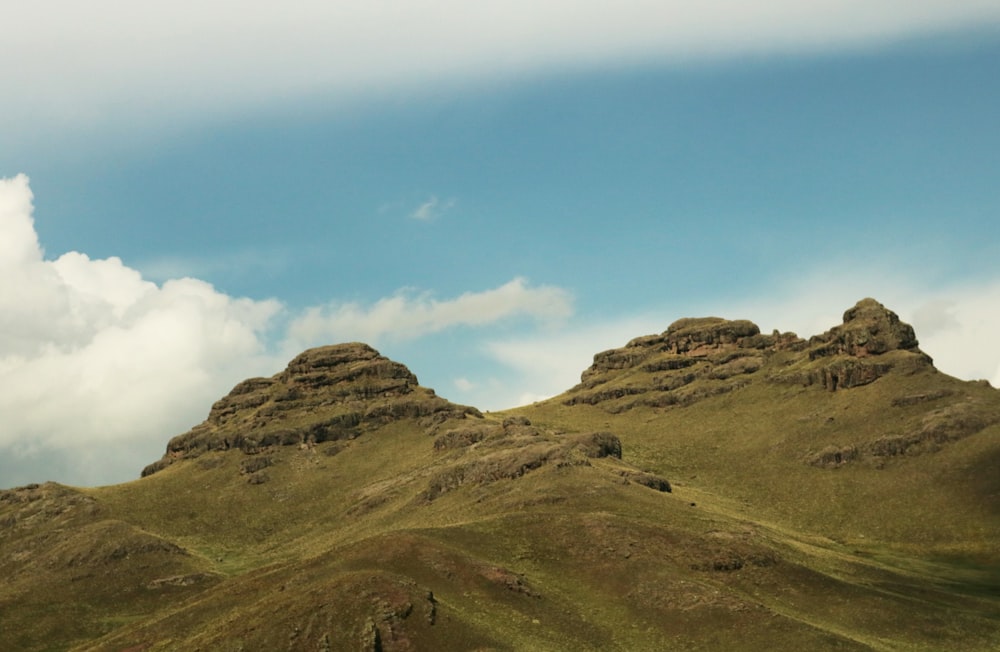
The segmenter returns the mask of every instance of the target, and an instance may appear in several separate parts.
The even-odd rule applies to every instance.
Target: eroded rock
[[[401,419],[429,419],[438,424],[454,419],[483,416],[474,408],[457,405],[435,395],[434,391],[419,386],[416,376],[403,365],[388,359],[369,346],[361,343],[347,343],[308,350],[295,357],[283,371],[270,378],[252,378],[237,384],[229,394],[214,404],[205,422],[170,440],[164,457],[145,468],[142,475],[147,476],[162,470],[177,460],[193,458],[210,451],[239,450],[248,455],[258,455],[274,447],[306,445],[354,439],[363,432]],[[264,477],[251,472],[251,479]]]

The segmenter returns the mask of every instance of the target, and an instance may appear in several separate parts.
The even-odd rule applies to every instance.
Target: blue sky
[[[490,409],[509,407],[568,389],[595,353],[689,316],[717,314],[809,336],[832,326],[855,300],[873,295],[914,325],[923,347],[946,373],[1000,383],[1000,164],[1000,9],[985,3],[820,2],[806,12],[784,2],[692,8],[682,3],[553,3],[546,11],[519,1],[495,12],[442,1],[422,0],[405,9],[376,2],[361,8],[292,3],[284,14],[263,5],[236,18],[183,1],[128,13],[118,1],[96,3],[112,17],[88,32],[74,4],[55,1],[67,19],[55,25],[33,8],[18,9],[23,26],[0,50],[25,64],[0,73],[8,100],[0,112],[0,267],[5,271],[0,372],[6,426],[0,427],[0,487],[50,479],[82,485],[127,480],[160,454],[168,438],[203,420],[211,403],[247,375],[272,375],[304,347],[349,340],[367,340],[448,398]]]

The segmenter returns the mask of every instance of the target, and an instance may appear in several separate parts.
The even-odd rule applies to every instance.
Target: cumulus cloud
[[[0,315],[0,412],[4,417],[0,432],[4,463],[0,468],[0,485],[8,486],[32,471],[32,464],[72,468],[64,481],[86,482],[134,477],[143,464],[159,456],[167,434],[176,434],[204,418],[208,405],[238,380],[273,365],[265,350],[263,335],[282,306],[277,302],[236,299],[220,293],[206,283],[193,279],[171,280],[158,287],[114,257],[98,261],[75,251],[47,261],[35,234],[32,215],[32,195],[25,175],[0,181]]]
[[[330,341],[361,340],[374,343],[388,339],[397,340],[411,339],[458,326],[480,326],[511,318],[522,317],[545,321],[563,320],[572,314],[572,298],[564,289],[551,286],[531,287],[524,278],[516,278],[502,286],[481,292],[467,292],[453,299],[439,300],[428,294],[400,293],[368,305],[352,302],[310,308],[291,322],[288,332],[292,349]]]
[[[182,0],[136,5],[125,0],[11,2],[3,14],[6,28],[0,41],[0,55],[19,64],[0,67],[0,86],[5,92],[0,122],[18,121],[51,131],[59,123],[68,128],[100,122],[120,126],[122,116],[156,118],[169,125],[183,116],[203,116],[206,112],[227,113],[278,98],[323,94],[342,98],[443,82],[474,81],[577,67],[652,60],[674,62],[762,53],[788,53],[866,47],[929,33],[1000,23],[1000,6],[993,0],[819,0],[807,3],[785,0],[689,2],[680,0],[623,0],[616,2],[553,0],[543,3],[513,0],[501,4],[440,0],[341,2],[247,0],[238,6]]]

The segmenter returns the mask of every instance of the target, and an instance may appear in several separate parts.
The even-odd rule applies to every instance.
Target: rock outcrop
[[[809,353],[810,359],[833,355],[847,355],[861,358],[881,354],[895,350],[918,351],[918,343],[913,328],[908,324],[901,322],[896,314],[874,299],[867,298],[860,301],[853,307],[844,312],[842,325],[833,328],[823,334],[812,337],[809,341],[810,346]]]
[[[810,339],[807,347],[808,359],[813,363],[809,369],[790,376],[792,380],[806,384],[819,384],[831,391],[869,384],[895,368],[919,369],[931,366],[933,361],[918,348],[918,342],[912,326],[901,321],[895,313],[873,299],[865,298],[844,313],[842,324]]]
[[[661,492],[671,492],[671,484],[665,479],[622,462],[622,443],[618,436],[606,431],[570,434],[549,431],[536,427],[525,417],[512,416],[500,423],[490,422],[446,430],[434,440],[434,450],[451,456],[442,460],[441,469],[434,473],[421,495],[421,501],[430,502],[463,486],[471,485],[482,486],[505,480],[514,480],[547,466],[558,468],[592,466],[592,460],[606,459],[613,470],[604,471],[617,474],[626,483],[631,481]]]
[[[770,353],[804,344],[794,333],[762,334],[755,323],[745,320],[727,320],[715,317],[681,319],[673,322],[664,333],[635,338],[622,348],[605,351],[594,356],[594,364],[582,373],[580,385],[572,389],[564,402],[568,405],[583,404],[598,405],[611,412],[618,412],[635,406],[662,407],[687,405],[707,397],[729,392],[745,385],[747,378],[761,369]]]
[[[284,371],[270,378],[251,378],[236,385],[230,393],[213,405],[206,421],[170,441],[165,456],[143,470],[145,477],[181,460],[212,451],[236,449],[259,458],[239,465],[248,483],[267,483],[270,458],[264,453],[279,446],[311,446],[325,442],[341,442],[325,452],[336,455],[348,441],[399,419],[416,419],[427,432],[436,436],[434,447],[438,452],[507,443],[508,451],[484,467],[482,460],[458,475],[451,469],[435,495],[476,477],[516,477],[555,460],[562,464],[568,451],[582,449],[539,436],[537,429],[512,417],[501,425],[484,419],[476,409],[453,404],[420,386],[415,375],[402,364],[390,360],[366,344],[349,343],[308,350],[294,358]],[[892,371],[914,371],[931,367],[931,359],[921,352],[912,327],[874,299],[864,299],[844,313],[843,323],[807,340],[789,332],[765,334],[752,321],[711,317],[678,319],[662,333],[635,338],[621,348],[598,353],[578,384],[560,399],[566,405],[592,405],[614,414],[637,407],[667,409],[686,406],[760,382],[820,386],[832,392],[870,384]],[[853,460],[851,451],[822,451],[812,463],[822,466],[836,466]],[[457,427],[443,423],[477,416],[477,421]]]
[[[383,356],[365,343],[346,343],[307,350],[293,359],[284,371],[270,378],[252,378],[238,383],[229,394],[214,404],[206,420],[189,431],[170,440],[164,457],[143,469],[143,477],[157,472],[179,459],[196,457],[207,451],[237,449],[249,455],[259,454],[274,446],[309,445],[330,441],[354,439],[364,431],[399,419],[418,418],[439,423],[451,418],[482,417],[476,408],[457,405],[435,395],[433,390],[419,386],[416,376],[406,367]],[[258,477],[254,468],[249,477]]]
[[[905,429],[900,433],[888,433],[866,441],[861,436],[856,443],[845,445],[834,444],[806,456],[804,462],[822,468],[837,468],[852,463],[866,461],[881,469],[892,458],[903,456],[915,456],[938,452],[951,443],[976,435],[1000,422],[1000,414],[989,408],[989,404],[968,396],[956,398],[939,407],[924,412],[917,423]],[[891,401],[892,408],[902,408],[927,400],[934,400],[952,396],[951,392],[940,392],[933,396],[909,396]]]
[[[808,385],[818,384],[832,391],[873,383],[894,368],[921,369],[931,365],[931,359],[919,350],[913,328],[877,301],[869,298],[861,301],[845,312],[842,324],[806,341],[793,333],[763,334],[755,323],[744,320],[727,320],[716,317],[679,319],[661,334],[635,338],[624,347],[598,353],[591,367],[583,372],[580,384],[571,390],[563,401],[566,405],[584,404],[597,405],[613,413],[639,406],[663,408],[689,405],[708,397],[726,393],[743,387],[756,378]],[[780,366],[768,365],[775,355],[783,352]]]

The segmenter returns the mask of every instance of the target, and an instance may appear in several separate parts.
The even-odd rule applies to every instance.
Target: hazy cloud
[[[550,286],[530,287],[525,279],[517,278],[501,286],[487,291],[465,293],[454,299],[438,300],[427,294],[400,293],[368,305],[357,303],[335,303],[309,309],[290,323],[288,334],[292,349],[332,341],[359,340],[376,343],[387,338],[399,340],[411,339],[457,326],[481,326],[509,318],[522,317],[546,321],[566,319],[572,312],[572,298],[564,289]]]
[[[263,246],[216,252],[196,257],[162,256],[140,260],[136,264],[143,277],[155,281],[163,281],[180,277],[205,277],[220,273],[261,274],[271,274],[279,272],[294,264],[297,259],[295,253],[287,248],[276,246]]]
[[[438,0],[340,2],[248,0],[237,5],[180,0],[138,4],[124,0],[10,2],[5,9],[0,55],[11,64],[0,67],[0,86],[4,91],[0,122],[21,124],[21,134],[66,133],[94,123],[123,126],[123,118],[174,124],[181,118],[225,114],[267,104],[275,98],[324,95],[341,98],[425,87],[428,83],[472,81],[577,67],[653,60],[677,62],[765,53],[811,52],[875,46],[903,38],[968,27],[979,28],[1000,23],[1000,5],[994,0],[819,0],[807,3],[785,0],[688,2],[679,0],[623,0],[616,2],[553,0],[543,3],[513,0],[501,4]]]
[[[458,377],[453,381],[456,389],[460,392],[466,393],[471,391],[476,388],[476,383],[464,377]]]
[[[439,217],[444,213],[454,207],[456,203],[455,199],[441,200],[435,196],[431,196],[428,200],[419,205],[410,215],[411,218],[422,221],[430,221]]]
[[[956,302],[952,299],[935,299],[925,302],[916,308],[912,314],[913,324],[919,327],[920,332],[923,337],[933,336],[962,326],[955,317]]]
[[[987,283],[967,286],[940,293],[938,299],[931,299],[935,311],[950,302],[942,315],[936,316],[929,325],[934,328],[922,328],[928,316],[928,308],[919,300],[915,300],[912,321],[923,350],[933,357],[938,368],[946,373],[967,379],[988,379],[994,387],[1000,388],[1000,340],[997,336],[1000,331],[1000,279]]]

